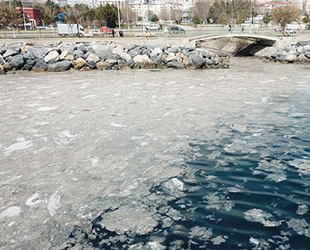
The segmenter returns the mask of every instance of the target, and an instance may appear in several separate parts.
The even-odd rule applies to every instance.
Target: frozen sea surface
[[[310,70],[304,66],[267,63],[249,59],[235,59],[233,66],[229,69],[194,71],[155,70],[48,73],[43,74],[23,73],[0,76],[0,193],[0,249],[203,249],[308,249],[310,244],[309,190],[310,186],[310,131],[309,127],[310,85]]]

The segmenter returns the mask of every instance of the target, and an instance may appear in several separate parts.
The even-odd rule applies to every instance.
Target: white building
[[[127,1],[125,0],[93,0],[94,2],[94,4],[95,8],[99,7],[99,6],[108,4],[117,6],[119,3],[120,8],[125,8],[126,4]]]

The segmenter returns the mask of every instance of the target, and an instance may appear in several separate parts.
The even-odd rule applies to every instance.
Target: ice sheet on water
[[[261,160],[258,165],[252,172],[253,175],[262,174],[267,175],[266,178],[266,180],[277,182],[279,182],[283,181],[287,179],[286,173],[287,167],[279,161],[277,160],[268,161],[266,160]]]
[[[114,211],[106,213],[102,215],[102,220],[100,223],[102,227],[112,232],[115,232],[119,234],[123,234],[126,232],[142,235],[146,234],[150,232],[157,226],[158,222],[153,218],[154,212],[150,211],[139,206],[132,207],[125,205]]]
[[[174,196],[179,196],[184,189],[184,183],[180,181],[180,180],[176,178],[173,178],[167,181],[162,184],[162,189],[167,193]]]
[[[214,192],[216,193],[212,193],[205,196],[203,198],[207,204],[206,207],[206,209],[214,209],[218,210],[223,209],[226,211],[230,211],[234,206],[234,204],[233,202],[228,200],[228,197],[218,192]]]
[[[248,210],[245,213],[244,211],[245,217],[245,219],[251,222],[257,222],[262,224],[263,226],[268,227],[276,227],[280,225],[281,225],[282,221],[275,221],[272,215],[260,209],[254,209],[256,208]]]
[[[292,219],[287,222],[288,227],[292,228],[297,234],[302,235],[303,235],[310,238],[310,226],[305,219]]]
[[[296,213],[300,215],[304,215],[304,214],[308,213],[309,209],[308,206],[304,205],[299,205],[297,210]]]
[[[293,166],[298,169],[298,171],[302,174],[306,175],[310,175],[310,160],[306,159],[296,159],[292,161],[289,161],[289,164]]]
[[[173,220],[178,221],[182,219],[182,215],[181,214],[178,210],[171,208],[169,208],[167,215],[173,219]]]
[[[212,230],[208,229],[204,227],[194,226],[196,227],[191,228],[190,235],[189,237],[192,238],[198,238],[200,240],[206,241],[210,239],[212,235],[213,235]]]
[[[220,245],[222,243],[226,242],[226,239],[224,238],[229,238],[227,236],[221,237],[223,236],[218,236],[216,237],[211,240],[214,245]]]
[[[149,242],[145,244],[143,243],[138,243],[130,246],[129,249],[132,250],[162,250],[167,248],[158,242]]]

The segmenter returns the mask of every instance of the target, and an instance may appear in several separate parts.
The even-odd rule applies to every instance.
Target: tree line
[[[62,17],[64,23],[79,23],[85,26],[97,26],[95,27],[106,26],[112,28],[116,27],[118,20],[118,11],[116,6],[107,4],[94,9],[82,4],[77,4],[72,7],[68,5],[62,7],[51,0],[47,0],[44,4],[40,3],[34,3],[32,8],[40,8],[44,25],[54,25],[59,22],[58,14],[64,14]],[[257,15],[255,9],[249,0],[216,0],[211,3],[211,0],[198,0],[195,5],[190,11],[189,17],[195,25],[204,22],[210,22],[224,24],[241,24],[246,20]],[[15,0],[10,4],[7,2],[0,2],[0,25],[5,26],[16,27],[23,23],[22,5],[20,0]],[[291,6],[282,6],[274,9],[270,14],[266,13],[263,20],[268,24],[271,20],[281,24],[282,28],[288,23],[297,20],[298,22],[301,15],[301,11]],[[163,9],[158,16],[153,14],[151,20],[155,22],[160,19],[165,20],[173,20],[177,23],[181,23],[183,16],[182,10],[169,9],[171,10]],[[120,17],[122,21],[135,22],[142,19],[136,13],[128,7],[120,10]],[[16,11],[16,7],[20,7],[22,11]]]

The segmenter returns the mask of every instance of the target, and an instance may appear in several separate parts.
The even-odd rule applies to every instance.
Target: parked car
[[[90,34],[94,36],[97,36],[103,34],[98,30],[90,30],[89,33]]]
[[[161,28],[159,24],[151,24],[147,26],[146,25],[146,30],[160,30]]]
[[[172,35],[174,34],[185,35],[186,33],[184,29],[178,26],[174,26],[174,27],[165,28],[164,32],[167,34],[171,34]]]
[[[289,34],[295,34],[298,32],[296,30],[288,28],[286,28],[286,33]],[[281,34],[281,27],[277,27],[274,29],[276,32],[280,32]]]

